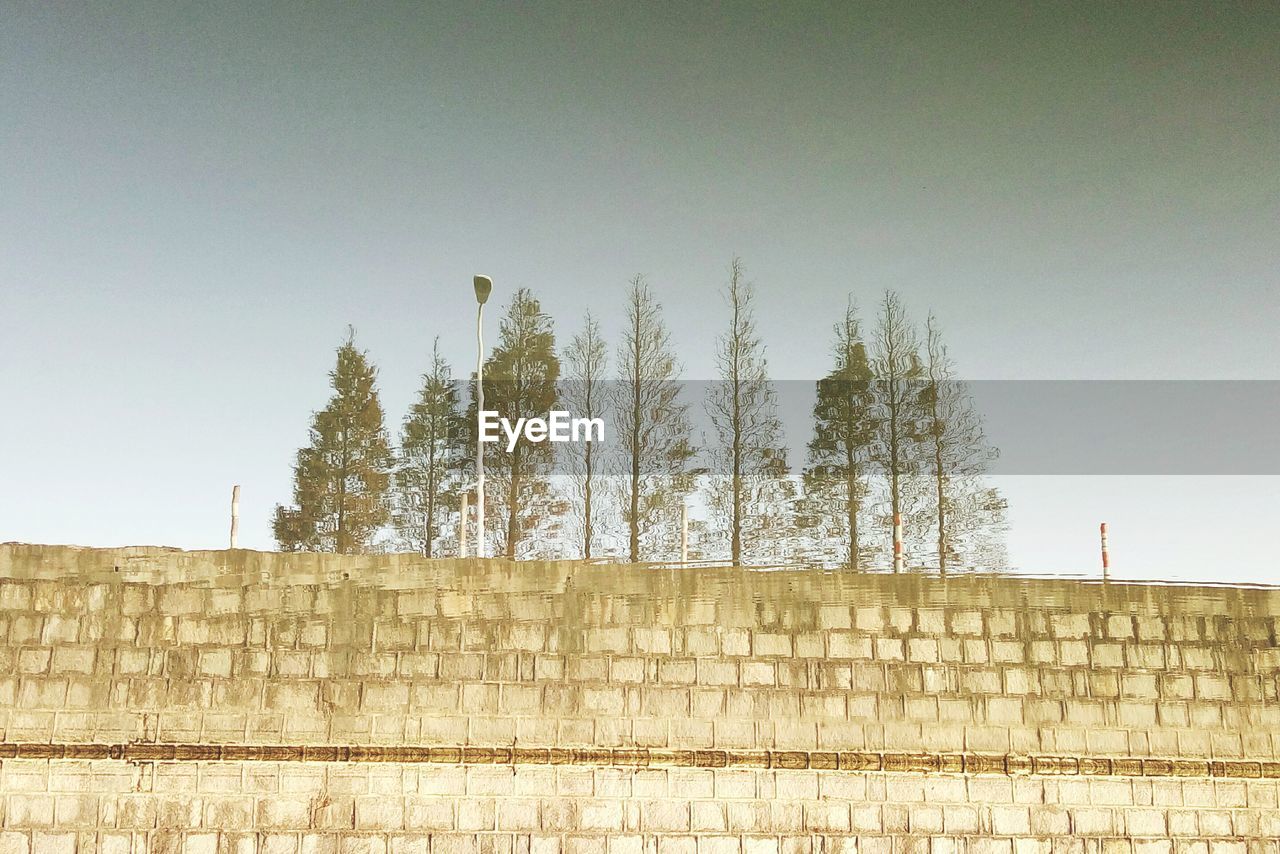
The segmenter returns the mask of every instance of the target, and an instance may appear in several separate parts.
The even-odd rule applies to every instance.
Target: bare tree
[[[876,412],[876,438],[873,448],[873,458],[883,470],[888,486],[891,527],[904,513],[904,481],[917,469],[919,391],[923,372],[916,333],[908,321],[898,293],[887,290],[881,302],[878,322],[873,341],[874,353],[872,364],[874,379],[873,389]]]
[[[628,558],[633,562],[641,561],[642,543],[650,531],[672,526],[676,509],[690,488],[689,463],[693,455],[687,405],[680,401],[678,376],[681,368],[674,355],[659,303],[655,300],[641,275],[632,280],[627,298],[626,323],[618,356],[618,379],[615,406],[618,422],[618,442],[621,461],[625,521],[628,527]]]
[[[720,451],[729,479],[730,558],[733,564],[741,564],[743,555],[743,535],[747,504],[762,481],[779,479],[786,475],[786,451],[781,445],[782,430],[776,411],[775,393],[769,381],[765,348],[758,335],[755,324],[752,286],[746,281],[741,259],[734,257],[729,268],[729,282],[724,295],[730,312],[729,330],[719,339],[717,359],[719,378],[708,393],[707,410],[720,442]]]
[[[834,369],[818,382],[814,411],[815,431],[809,445],[809,465],[805,473],[807,495],[819,518],[835,521],[842,525],[847,544],[845,566],[854,571],[861,569],[861,544],[859,534],[859,518],[867,490],[866,477],[875,425],[872,416],[872,374],[854,303],[851,297],[843,317],[835,326]]]
[[[962,533],[997,527],[1003,522],[1004,502],[993,489],[980,482],[987,465],[999,452],[986,442],[980,416],[974,406],[966,384],[958,378],[953,362],[942,340],[937,320],[932,313],[927,318],[925,378],[920,393],[919,407],[923,415],[919,437],[927,451],[923,459],[933,482],[932,498],[935,505],[937,561],[940,572],[945,574],[949,560],[958,558]]]
[[[563,361],[565,372],[560,394],[561,401],[575,417],[591,419],[603,417],[607,410],[606,375],[608,359],[606,343],[601,335],[599,324],[588,312],[581,331],[574,336],[564,354]],[[564,447],[574,479],[572,489],[581,522],[581,551],[583,558],[591,560],[595,537],[603,469],[600,451],[593,441],[565,443]]]

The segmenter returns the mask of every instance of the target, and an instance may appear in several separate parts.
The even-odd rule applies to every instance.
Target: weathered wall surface
[[[543,851],[735,852],[1102,850],[1280,851],[1279,592],[1258,589],[1169,587],[968,576],[958,578],[484,562],[130,549],[97,550],[0,545],[0,794],[4,795],[0,851]]]

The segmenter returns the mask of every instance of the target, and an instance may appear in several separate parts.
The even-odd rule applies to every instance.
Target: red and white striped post
[[[902,520],[900,514],[894,514],[893,530],[894,572],[901,572],[904,567],[903,540],[902,529]]]
[[[1107,523],[1103,522],[1100,526],[1101,558],[1104,579],[1109,576],[1109,559],[1107,529]]]

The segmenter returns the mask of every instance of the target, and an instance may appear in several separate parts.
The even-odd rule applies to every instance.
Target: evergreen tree
[[[402,428],[401,451],[395,478],[396,494],[395,524],[402,543],[412,550],[430,558],[439,555],[437,540],[442,539],[442,529],[456,509],[467,477],[469,461],[466,442],[467,426],[460,409],[459,394],[449,365],[440,353],[438,337],[434,343],[429,371],[424,376],[418,399],[411,408]],[[449,554],[456,554],[457,536],[447,538]]]
[[[556,403],[560,364],[556,351],[552,321],[528,289],[517,290],[500,324],[499,341],[484,367],[485,408],[515,425],[520,418],[546,418]],[[547,477],[554,457],[551,443],[519,440],[509,453],[504,435],[499,442],[485,445],[486,475],[487,499],[504,508],[504,518],[494,513],[499,544],[508,560],[517,558],[523,537],[537,525],[554,525],[560,504],[553,506],[547,501],[551,494]],[[473,380],[469,420],[473,432],[478,429]]]
[[[369,363],[366,353],[354,347],[354,330],[350,330],[348,339],[337,351],[337,365],[330,375],[334,394],[325,408],[314,415],[310,433],[311,445],[299,450],[294,469],[294,507],[276,506],[272,529],[281,550],[357,553],[369,550],[375,533],[389,520],[388,493],[392,460],[376,385],[376,368]]]
[[[651,560],[662,550],[662,542],[673,542],[681,504],[693,483],[687,468],[693,456],[687,405],[681,402],[678,378],[681,368],[673,352],[660,305],[653,297],[642,276],[636,276],[630,283],[622,342],[618,352],[618,382],[616,386],[617,441],[622,462],[623,513],[628,529],[628,559],[638,563],[646,552]]]
[[[742,564],[745,531],[754,542],[777,520],[777,499],[783,490],[782,480],[786,474],[786,450],[781,446],[782,430],[776,411],[776,396],[769,380],[765,348],[756,331],[752,287],[745,279],[742,261],[735,257],[729,266],[730,279],[724,296],[731,312],[729,330],[720,338],[717,359],[720,378],[708,392],[707,411],[720,442],[718,454],[722,466],[716,467],[727,474],[727,495],[715,500],[729,524],[730,558],[734,565]]]
[[[819,518],[830,521],[839,529],[846,546],[845,565],[854,572],[862,568],[862,544],[859,533],[859,519],[867,492],[867,476],[875,428],[872,411],[872,373],[865,344],[862,340],[854,303],[851,298],[842,319],[835,326],[834,369],[817,383],[817,394],[813,412],[815,425],[814,436],[809,444],[809,465],[805,473],[807,500]]]

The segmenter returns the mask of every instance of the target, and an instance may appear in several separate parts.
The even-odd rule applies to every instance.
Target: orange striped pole
[[[1109,559],[1108,546],[1107,523],[1103,522],[1100,526],[1101,554],[1102,566],[1104,579],[1109,576]]]
[[[902,533],[902,520],[900,514],[894,514],[893,530],[894,544],[893,542],[894,558],[894,572],[901,572],[904,567],[903,540]]]

